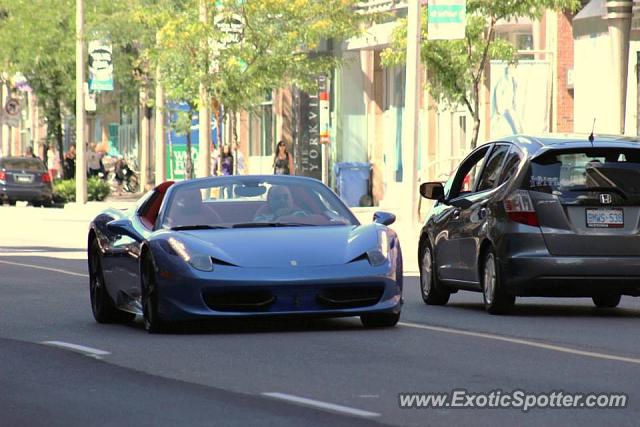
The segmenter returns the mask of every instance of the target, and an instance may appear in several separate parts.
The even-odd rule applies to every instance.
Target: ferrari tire
[[[136,315],[122,311],[117,309],[106,288],[102,267],[102,255],[96,239],[91,243],[90,250],[90,297],[93,316],[98,323],[124,323],[132,321]]]
[[[394,327],[398,323],[400,316],[400,312],[396,313],[381,313],[365,314],[360,316],[363,326],[369,328],[373,328]]]
[[[433,254],[430,246],[428,244],[421,254],[420,267],[420,286],[422,299],[426,305],[446,305],[450,297],[450,292],[441,285],[437,277],[436,269],[433,260]]]
[[[621,298],[621,294],[606,294],[602,295],[598,295],[591,297],[596,307],[601,308],[614,308],[618,306],[620,302]]]
[[[501,279],[501,274],[500,267],[493,249],[489,249],[483,256],[482,271],[481,273],[484,305],[487,312],[494,315],[507,314],[512,308],[515,302],[515,296],[508,294],[504,291],[504,285]]]
[[[158,290],[156,285],[153,264],[151,258],[147,256],[143,262],[141,291],[143,314],[144,327],[146,331],[153,334],[167,331],[167,324],[161,317],[158,311]]]

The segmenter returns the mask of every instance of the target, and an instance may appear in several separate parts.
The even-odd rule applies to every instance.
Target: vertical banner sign
[[[113,75],[112,48],[111,44],[103,41],[90,41],[88,46],[89,86],[89,91],[113,91],[114,87]]]
[[[466,17],[466,0],[428,0],[428,7],[427,11],[428,17],[428,40],[445,40],[464,39],[465,35]]]
[[[298,169],[298,174],[322,180],[322,152],[320,142],[320,92],[310,93],[299,91],[297,98],[297,116],[298,120],[297,145],[297,153],[299,157],[296,162]]]
[[[326,80],[322,80],[320,87],[320,98],[319,103],[320,107],[319,111],[320,133],[320,144],[328,144],[330,141],[330,115],[329,94],[326,82]]]

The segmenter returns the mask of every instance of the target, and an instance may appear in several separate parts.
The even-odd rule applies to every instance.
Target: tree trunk
[[[58,150],[58,153],[61,170],[59,175],[66,179],[70,178],[66,176],[64,168],[64,149],[63,142],[62,119],[62,115],[60,102],[56,99],[55,106],[55,120],[53,120],[55,127],[55,137]]]
[[[476,148],[479,134],[480,124],[479,102],[480,90],[479,91],[480,86],[478,82],[473,85],[472,91],[473,103],[474,111],[471,111],[474,122],[472,133],[471,142],[471,148],[472,150]]]
[[[191,135],[191,131],[190,126],[186,134],[186,142],[187,140],[186,148],[185,171],[185,175],[186,179],[194,179],[193,172],[192,150]],[[193,108],[189,108],[189,120],[193,117],[194,112]]]

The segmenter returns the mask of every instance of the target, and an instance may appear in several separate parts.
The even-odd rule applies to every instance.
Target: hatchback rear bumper
[[[590,297],[595,295],[611,293],[619,293],[625,295],[640,296],[640,257],[567,257],[537,256],[508,258],[502,262],[502,282],[507,292],[519,296],[550,296],[573,297]]]
[[[52,201],[52,189],[45,184],[38,186],[32,186],[28,187],[16,185],[9,185],[0,185],[0,200],[6,200],[36,202]]]

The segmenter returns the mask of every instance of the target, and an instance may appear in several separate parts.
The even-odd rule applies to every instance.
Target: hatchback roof
[[[635,148],[640,149],[640,140],[635,137],[630,137],[618,135],[595,135],[593,143],[589,141],[589,134],[584,134],[570,133],[564,134],[558,133],[554,134],[529,135],[515,135],[499,139],[499,140],[511,142],[523,149],[531,155],[538,154],[549,149],[564,148],[562,149],[599,147],[600,148],[614,147],[625,148]]]

